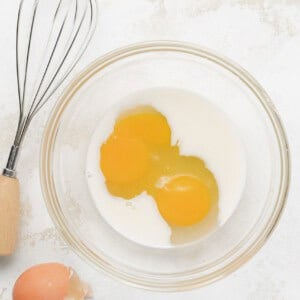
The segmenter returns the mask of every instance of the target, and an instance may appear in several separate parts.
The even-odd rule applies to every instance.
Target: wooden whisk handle
[[[0,256],[7,256],[12,254],[15,250],[18,232],[18,228],[20,215],[19,188],[19,183],[18,179],[0,175]]]

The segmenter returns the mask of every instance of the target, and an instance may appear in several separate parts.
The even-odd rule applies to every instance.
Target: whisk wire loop
[[[84,52],[88,45],[93,35],[93,31],[91,26],[89,33],[82,44],[83,45],[81,49],[80,48],[75,56],[74,54],[74,59],[67,70],[61,78],[61,80],[48,94],[43,100],[44,100],[35,110],[33,113],[35,115],[46,103],[53,95],[73,70],[80,59],[84,53]],[[80,29],[81,29],[83,23],[81,22],[78,29],[73,41],[68,52],[65,56],[64,60],[61,62],[61,66],[63,66],[75,41]],[[90,20],[90,27],[95,21],[96,15],[92,12],[92,16]],[[96,5],[93,1],[89,1],[90,3],[90,7],[94,9],[95,9]]]
[[[19,116],[16,134],[4,174],[11,177],[15,176],[15,167],[20,147],[29,126],[33,118],[61,86],[70,74],[85,51],[92,37],[95,30],[97,17],[97,5],[96,0],[59,0],[54,6],[52,17],[50,11],[46,14],[51,17],[51,21],[46,25],[49,25],[49,30],[44,49],[37,49],[42,53],[40,62],[37,69],[38,76],[33,76],[34,63],[37,59],[33,53],[35,42],[39,42],[39,37],[37,32],[42,26],[38,23],[41,19],[39,14],[42,9],[42,4],[52,4],[55,2],[43,2],[43,0],[21,0],[19,6],[17,18],[16,39],[16,63],[17,83],[19,110]],[[28,29],[24,30],[25,20],[28,24]],[[33,83],[29,80],[33,78]],[[26,41],[21,40],[25,37]]]
[[[46,65],[45,69],[42,73],[42,77],[40,81],[36,92],[35,93],[32,103],[29,110],[28,115],[30,115],[36,103],[40,91],[42,87],[47,74],[52,61],[59,42],[61,38],[64,26],[66,22],[67,16],[67,12],[65,12],[65,16],[64,17],[63,22],[59,30],[57,38],[53,48],[51,52],[50,57]],[[57,16],[58,10],[62,2],[62,0],[61,0],[57,9],[55,15],[53,23],[50,34],[48,39],[46,48],[43,56],[46,57],[47,51],[49,47],[50,41],[53,34],[54,29],[55,19]],[[34,86],[36,86],[39,78],[36,78],[36,82],[35,82]],[[40,70],[42,67],[42,62],[41,65]]]

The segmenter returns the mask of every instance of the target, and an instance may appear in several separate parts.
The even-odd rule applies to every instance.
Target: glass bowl
[[[274,228],[282,211],[286,199],[289,182],[289,158],[287,141],[279,118],[267,94],[251,75],[233,62],[208,50],[184,43],[165,41],[155,41],[130,46],[117,50],[98,59],[80,74],[64,92],[51,114],[44,135],[41,152],[41,168],[40,172],[44,196],[50,214],[59,232],[76,253],[99,269],[130,285],[158,291],[177,291],[191,289],[205,285],[223,277],[237,269],[253,256],[262,246]],[[141,90],[156,87],[181,88],[201,95],[210,101],[228,116],[239,131],[246,150],[247,172],[245,189],[237,208],[225,225],[204,239],[184,246],[165,249],[153,248],[140,245],[128,240],[119,234],[106,223],[96,209],[89,193],[85,171],[87,150],[91,136],[106,110],[126,96]]]

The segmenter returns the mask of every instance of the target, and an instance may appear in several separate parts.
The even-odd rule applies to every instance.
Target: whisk
[[[19,218],[19,183],[16,177],[16,163],[24,137],[33,118],[50,99],[64,82],[74,68],[86,49],[95,31],[97,16],[97,4],[95,0],[21,0],[18,12],[16,34],[16,66],[19,107],[19,116],[16,134],[9,156],[7,164],[0,178],[0,256],[13,254],[16,244]]]

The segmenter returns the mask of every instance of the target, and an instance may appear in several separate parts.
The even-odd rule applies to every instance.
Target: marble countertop
[[[11,300],[11,289],[15,280],[22,271],[33,264],[50,261],[59,261],[74,267],[83,279],[90,283],[93,288],[96,300],[141,300],[217,299],[244,300],[299,299],[300,287],[300,204],[299,197],[300,167],[300,156],[296,153],[300,148],[300,17],[300,1],[296,0],[129,0],[99,0],[99,22],[96,34],[91,46],[79,65],[78,70],[97,57],[121,46],[141,41],[159,39],[170,39],[192,42],[213,49],[237,62],[250,72],[265,88],[271,97],[281,116],[286,129],[291,149],[292,161],[292,183],[286,208],[278,226],[270,239],[258,254],[240,269],[224,279],[201,289],[188,292],[167,294],[155,293],[132,288],[122,284],[96,271],[75,255],[60,238],[49,217],[42,196],[39,178],[39,155],[41,138],[51,106],[47,106],[35,120],[28,133],[18,167],[22,190],[22,223],[18,250],[13,257],[0,259],[0,300]],[[14,31],[16,19],[17,1],[0,0],[0,164],[4,165],[13,136],[17,118],[17,99],[14,60]]]

